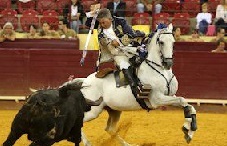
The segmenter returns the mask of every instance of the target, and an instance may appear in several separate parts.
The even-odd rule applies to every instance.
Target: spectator
[[[194,29],[192,33],[191,38],[188,39],[189,42],[204,42],[204,40],[200,38],[200,36],[197,29]]]
[[[137,2],[137,13],[144,13],[145,12],[145,8],[144,4],[139,2],[138,4]]]
[[[83,6],[80,1],[81,0],[70,0],[72,1],[71,8],[71,17],[70,28],[76,31],[76,33],[79,33],[79,27],[83,22],[83,17],[85,16],[84,13]]]
[[[11,22],[7,22],[3,27],[3,28],[0,32],[0,42],[2,42],[6,40],[13,41],[14,41],[16,37],[16,32],[15,34],[14,28]]]
[[[216,42],[220,39],[223,38],[224,40],[225,33],[225,29],[223,28],[218,28],[217,30],[217,34],[215,38],[210,41],[212,42]]]
[[[37,27],[35,25],[31,24],[29,27],[29,33],[26,34],[25,38],[38,38],[39,37],[37,33]]]
[[[181,38],[181,31],[180,27],[174,27],[173,30],[173,34],[176,42],[183,41],[185,41],[185,39]]]
[[[121,17],[125,17],[126,3],[120,0],[113,0],[112,2],[108,2],[107,5],[107,9],[109,9],[112,15],[112,16]]]
[[[67,25],[67,21],[66,20],[63,20],[59,21],[59,28],[58,32],[60,36],[60,38],[76,38],[77,37],[76,32],[72,29],[68,29]]]
[[[70,24],[70,28],[75,30],[77,34],[78,32],[79,34],[79,27],[82,23],[83,25],[83,19],[85,15],[84,10],[84,8],[80,1],[81,0],[71,0],[72,2],[70,8],[71,9],[69,12],[69,6],[66,6],[63,12],[63,19],[67,21],[68,17],[71,16],[70,21],[71,21]],[[71,12],[71,15],[68,13]]]
[[[220,53],[226,53],[227,51],[225,49],[225,40],[222,38],[220,38],[217,42],[217,48],[216,49],[211,51],[211,52]]]
[[[145,11],[149,13],[152,13],[152,7],[153,9],[152,0],[138,0],[137,5],[137,9],[139,7],[140,8],[139,11]],[[162,8],[162,2],[163,4],[164,0],[153,0],[154,2],[155,7],[154,10],[155,13],[160,13]],[[144,5],[145,10],[142,10],[141,4]]]
[[[45,21],[42,25],[42,29],[39,34],[40,37],[43,38],[60,38],[59,34],[54,30],[50,30],[50,25],[46,22]]]
[[[217,6],[216,11],[216,23],[215,21],[216,29],[217,29],[221,27],[227,29],[227,0],[220,0],[220,4]]]
[[[202,9],[202,12],[197,14],[196,18],[197,22],[196,29],[199,29],[199,32],[203,34],[206,34],[209,23],[210,25],[212,21],[212,14],[210,13],[208,13],[208,5],[209,4],[205,3],[201,5]]]

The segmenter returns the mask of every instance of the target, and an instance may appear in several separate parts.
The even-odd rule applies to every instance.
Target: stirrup
[[[148,84],[144,84],[141,88],[139,85],[139,94],[136,96],[139,98],[143,98],[141,99],[148,98],[151,91],[151,86]]]

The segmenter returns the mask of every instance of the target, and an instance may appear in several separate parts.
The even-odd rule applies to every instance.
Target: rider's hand
[[[95,14],[97,10],[99,10],[101,6],[101,4],[94,4],[96,5],[91,5],[90,8],[90,12],[91,10],[92,14]]]
[[[112,40],[111,44],[115,47],[117,47],[121,45],[116,41],[118,40]]]
[[[80,63],[81,66],[85,65],[84,64],[85,58],[81,58]]]

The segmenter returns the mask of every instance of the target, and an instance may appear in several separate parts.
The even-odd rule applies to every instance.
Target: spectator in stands
[[[153,7],[152,2],[152,0],[138,0],[137,5],[137,9],[139,6],[140,10],[139,8],[140,11],[145,11],[151,14],[152,12]],[[163,4],[164,0],[153,0],[154,2],[155,7],[154,10],[155,13],[160,13],[162,8],[162,2]],[[142,9],[141,5],[144,5],[145,10],[142,10]]]
[[[83,6],[80,1],[81,0],[70,0],[72,1],[71,8],[71,20],[70,25],[71,29],[75,30],[77,34],[78,32],[79,34],[79,26],[83,23],[83,19],[85,15],[84,12]]]
[[[205,3],[201,5],[202,9],[202,12],[197,14],[196,19],[197,23],[196,27],[199,31],[199,33],[206,34],[208,26],[209,25],[211,24],[212,20],[212,14],[208,12],[208,5],[209,4]]]
[[[10,22],[8,22],[4,24],[3,28],[0,32],[0,42],[2,42],[6,40],[13,41],[14,41],[16,37],[16,33],[15,33],[13,24]]]
[[[190,38],[186,41],[193,42],[204,42],[204,40],[200,38],[200,34],[199,34],[197,29],[194,29],[192,33],[191,38]]]
[[[60,36],[60,38],[76,38],[77,37],[76,33],[73,29],[69,29],[67,26],[67,20],[60,20],[59,23],[59,28],[58,32]]]
[[[184,41],[186,40],[182,38],[181,35],[181,31],[180,27],[173,27],[173,33],[175,40],[175,41],[179,42],[180,41]]]
[[[221,27],[221,28],[225,28],[227,31],[227,0],[220,0],[220,4],[217,6],[216,11],[216,21],[215,19],[216,30]]]
[[[223,28],[219,28],[217,29],[217,33],[216,37],[211,40],[211,42],[216,42],[220,39],[223,38],[224,40],[225,33],[225,29]]]
[[[37,27],[35,25],[31,24],[29,27],[29,33],[26,34],[25,38],[33,38],[31,39],[35,38],[38,38],[39,37],[37,33]]]
[[[39,34],[39,37],[44,38],[60,38],[59,34],[54,30],[52,30],[50,29],[50,25],[46,22],[45,21],[42,25],[42,29]]]
[[[112,2],[108,2],[107,5],[107,9],[109,9],[112,15],[112,16],[121,17],[125,17],[126,3],[120,0],[113,0]]]
[[[220,53],[226,53],[227,51],[225,49],[225,43],[226,43],[224,39],[222,38],[220,38],[217,42],[217,48],[216,49],[211,51],[211,52]]]
[[[138,4],[137,2],[137,13],[144,13],[145,12],[145,8],[144,4],[139,2]]]

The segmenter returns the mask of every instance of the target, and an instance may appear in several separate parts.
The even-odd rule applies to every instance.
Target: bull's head
[[[29,139],[36,143],[41,144],[45,144],[54,139],[55,139],[57,127],[56,126],[56,117],[54,111],[53,109],[53,111],[44,113],[33,117],[34,118],[31,118],[29,125],[28,139]]]

